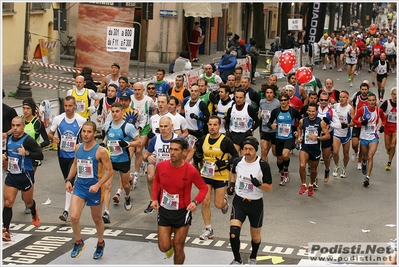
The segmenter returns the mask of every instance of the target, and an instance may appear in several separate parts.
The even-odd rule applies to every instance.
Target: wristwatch
[[[194,199],[194,200],[191,201],[197,206],[199,205],[198,201]]]

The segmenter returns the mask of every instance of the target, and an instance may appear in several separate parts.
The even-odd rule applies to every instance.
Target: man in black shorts
[[[237,88],[234,93],[235,99],[235,103],[229,108],[225,117],[225,124],[226,134],[233,142],[236,149],[239,154],[241,153],[241,149],[242,143],[246,137],[253,135],[253,131],[260,125],[260,121],[256,112],[249,104],[245,102],[246,92],[243,88]]]
[[[276,134],[276,130],[271,129],[267,125],[272,111],[280,106],[280,102],[275,98],[275,92],[272,85],[266,84],[264,94],[265,98],[260,100],[260,105],[259,109],[258,116],[261,120],[262,124],[261,129],[261,139],[260,143],[261,147],[261,155],[262,159],[268,162],[268,153],[272,147],[272,153],[275,158],[276,154],[275,141]]]
[[[308,106],[308,116],[300,120],[297,133],[297,137],[298,143],[302,143],[301,150],[299,155],[300,163],[300,167],[299,171],[302,184],[300,189],[299,194],[303,195],[308,190],[308,196],[314,196],[314,184],[316,179],[319,161],[321,156],[320,142],[325,140],[329,140],[330,134],[326,127],[326,123],[320,118],[316,116],[317,110],[317,104],[311,102]],[[310,182],[308,187],[306,184],[306,164],[308,163],[310,167]]]
[[[132,207],[132,201],[130,196],[131,186],[129,182],[129,177],[131,161],[129,150],[128,147],[140,147],[141,143],[139,135],[134,125],[123,120],[123,105],[119,102],[115,102],[111,107],[111,112],[113,120],[106,122],[103,126],[103,131],[104,141],[99,145],[108,147],[113,170],[112,176],[104,185],[104,213],[102,217],[104,223],[110,223],[109,205],[110,203],[110,193],[112,186],[115,172],[119,171],[123,187],[125,191],[125,200],[124,207],[128,212]]]
[[[14,204],[16,196],[19,190],[21,190],[26,207],[30,208],[33,226],[40,226],[40,220],[37,209],[35,200],[33,199],[34,185],[35,181],[34,176],[34,160],[43,160],[43,154],[40,147],[33,138],[24,132],[25,123],[23,117],[15,117],[11,123],[11,129],[14,134],[7,136],[6,151],[2,156],[3,167],[6,171],[5,182],[3,190],[3,199],[4,203],[3,212],[3,222],[2,239],[7,242],[11,241],[11,236],[9,230],[12,217],[12,208]]]
[[[192,218],[192,212],[196,211],[198,206],[204,199],[209,189],[195,167],[184,160],[187,155],[188,142],[181,138],[175,138],[170,143],[170,160],[163,161],[157,164],[153,183],[153,187],[151,207],[158,211],[158,246],[161,252],[165,252],[167,258],[169,258],[174,254],[174,264],[183,264],[185,259],[184,246]],[[195,198],[191,201],[191,191],[193,183],[199,190]],[[171,237],[172,232],[174,232],[174,237],[172,241]]]
[[[296,131],[297,126],[296,126],[301,117],[300,113],[295,109],[289,106],[289,95],[285,92],[283,92],[279,95],[280,107],[273,110],[270,117],[269,121],[267,124],[268,127],[276,131],[276,148],[277,164],[280,174],[280,186],[284,186],[290,181],[288,168],[290,163],[290,152],[295,146],[295,140],[294,135]]]
[[[250,136],[245,139],[243,143],[243,148],[244,156],[235,159],[233,163],[231,181],[228,190],[236,193],[232,204],[233,206],[230,219],[230,243],[232,251],[234,255],[234,259],[231,264],[242,264],[240,252],[240,234],[243,223],[248,215],[250,223],[250,229],[252,250],[248,260],[248,264],[252,265],[256,264],[257,253],[261,242],[261,229],[263,222],[263,191],[268,192],[272,192],[272,178],[269,164],[256,155],[260,144],[254,137]]]
[[[205,229],[203,233],[200,237],[201,240],[213,239],[214,235],[213,229],[211,226],[211,212],[210,205],[211,203],[212,189],[214,189],[214,203],[216,208],[221,209],[222,213],[226,214],[229,208],[228,199],[226,193],[226,189],[229,178],[230,163],[239,156],[235,149],[232,141],[219,132],[221,125],[221,119],[217,115],[213,115],[209,118],[208,125],[209,133],[200,139],[196,144],[197,151],[202,157],[200,173],[208,187],[208,193],[202,205],[202,215],[205,225]]]

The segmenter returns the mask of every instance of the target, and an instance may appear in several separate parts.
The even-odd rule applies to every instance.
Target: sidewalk
[[[8,97],[9,92],[16,92],[20,80],[20,76],[19,72],[12,75],[4,76],[2,85],[5,92],[6,96],[3,100],[6,104],[13,107],[21,105],[23,99],[17,99],[13,97]],[[145,69],[144,62],[140,62],[139,71],[139,76],[144,79],[144,72],[146,72],[146,78],[154,77],[158,69],[164,69],[168,74],[169,64],[161,63],[147,63]],[[32,96],[37,103],[39,103],[45,99],[51,100],[54,99],[58,99],[58,92],[54,90],[33,86],[32,87]],[[225,51],[217,51],[216,53],[209,55],[199,55],[200,62],[192,62],[192,68],[198,68],[205,64],[217,62],[221,58]],[[73,67],[73,57],[62,56],[60,66]],[[136,77],[137,75],[137,67],[138,63],[137,60],[131,60],[130,64],[129,75]],[[57,85],[56,81],[35,77],[31,77],[32,81],[54,84]],[[73,77],[71,72],[60,71],[58,76],[67,77]],[[34,65],[33,72],[44,74],[44,69]],[[46,70],[46,74],[57,76],[59,71],[51,69],[49,74]],[[266,46],[261,49],[269,48],[273,39],[266,39]],[[262,69],[256,69],[261,75],[258,79],[260,81],[265,77],[262,76]],[[59,92],[60,97],[66,97],[66,92]],[[62,83],[63,86],[72,88],[71,84]]]

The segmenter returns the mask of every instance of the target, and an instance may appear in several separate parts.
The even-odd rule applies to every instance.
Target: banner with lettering
[[[304,44],[319,42],[323,34],[327,5],[327,3],[313,2],[315,3],[309,3],[309,7],[307,15],[306,31],[304,39]]]
[[[125,75],[129,74],[130,53],[131,49],[121,49],[121,39],[118,34],[118,48],[111,52],[107,50],[109,27],[114,28],[121,28],[126,29],[133,28],[132,23],[126,23],[112,22],[116,19],[122,21],[134,21],[134,16],[135,8],[122,6],[106,5],[98,5],[86,3],[79,3],[78,22],[75,53],[76,57],[76,67],[81,68],[85,66],[91,67],[93,71],[99,73],[110,74],[112,63],[117,63],[121,66],[120,74]]]

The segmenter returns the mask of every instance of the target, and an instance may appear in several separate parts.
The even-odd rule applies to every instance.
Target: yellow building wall
[[[2,22],[2,59],[3,75],[10,75],[16,73],[21,65],[24,55],[24,38],[25,26],[26,4],[25,2],[14,2],[14,13],[3,13]],[[58,3],[53,3],[49,9],[45,9],[42,11],[30,11],[30,17],[29,32],[31,33],[28,51],[28,58],[29,60],[33,59],[34,52],[39,39],[44,39],[46,42],[50,40],[55,41],[58,37],[57,31],[53,31],[53,7],[58,9],[59,5]],[[50,49],[48,52],[49,63],[58,63],[58,49]]]

